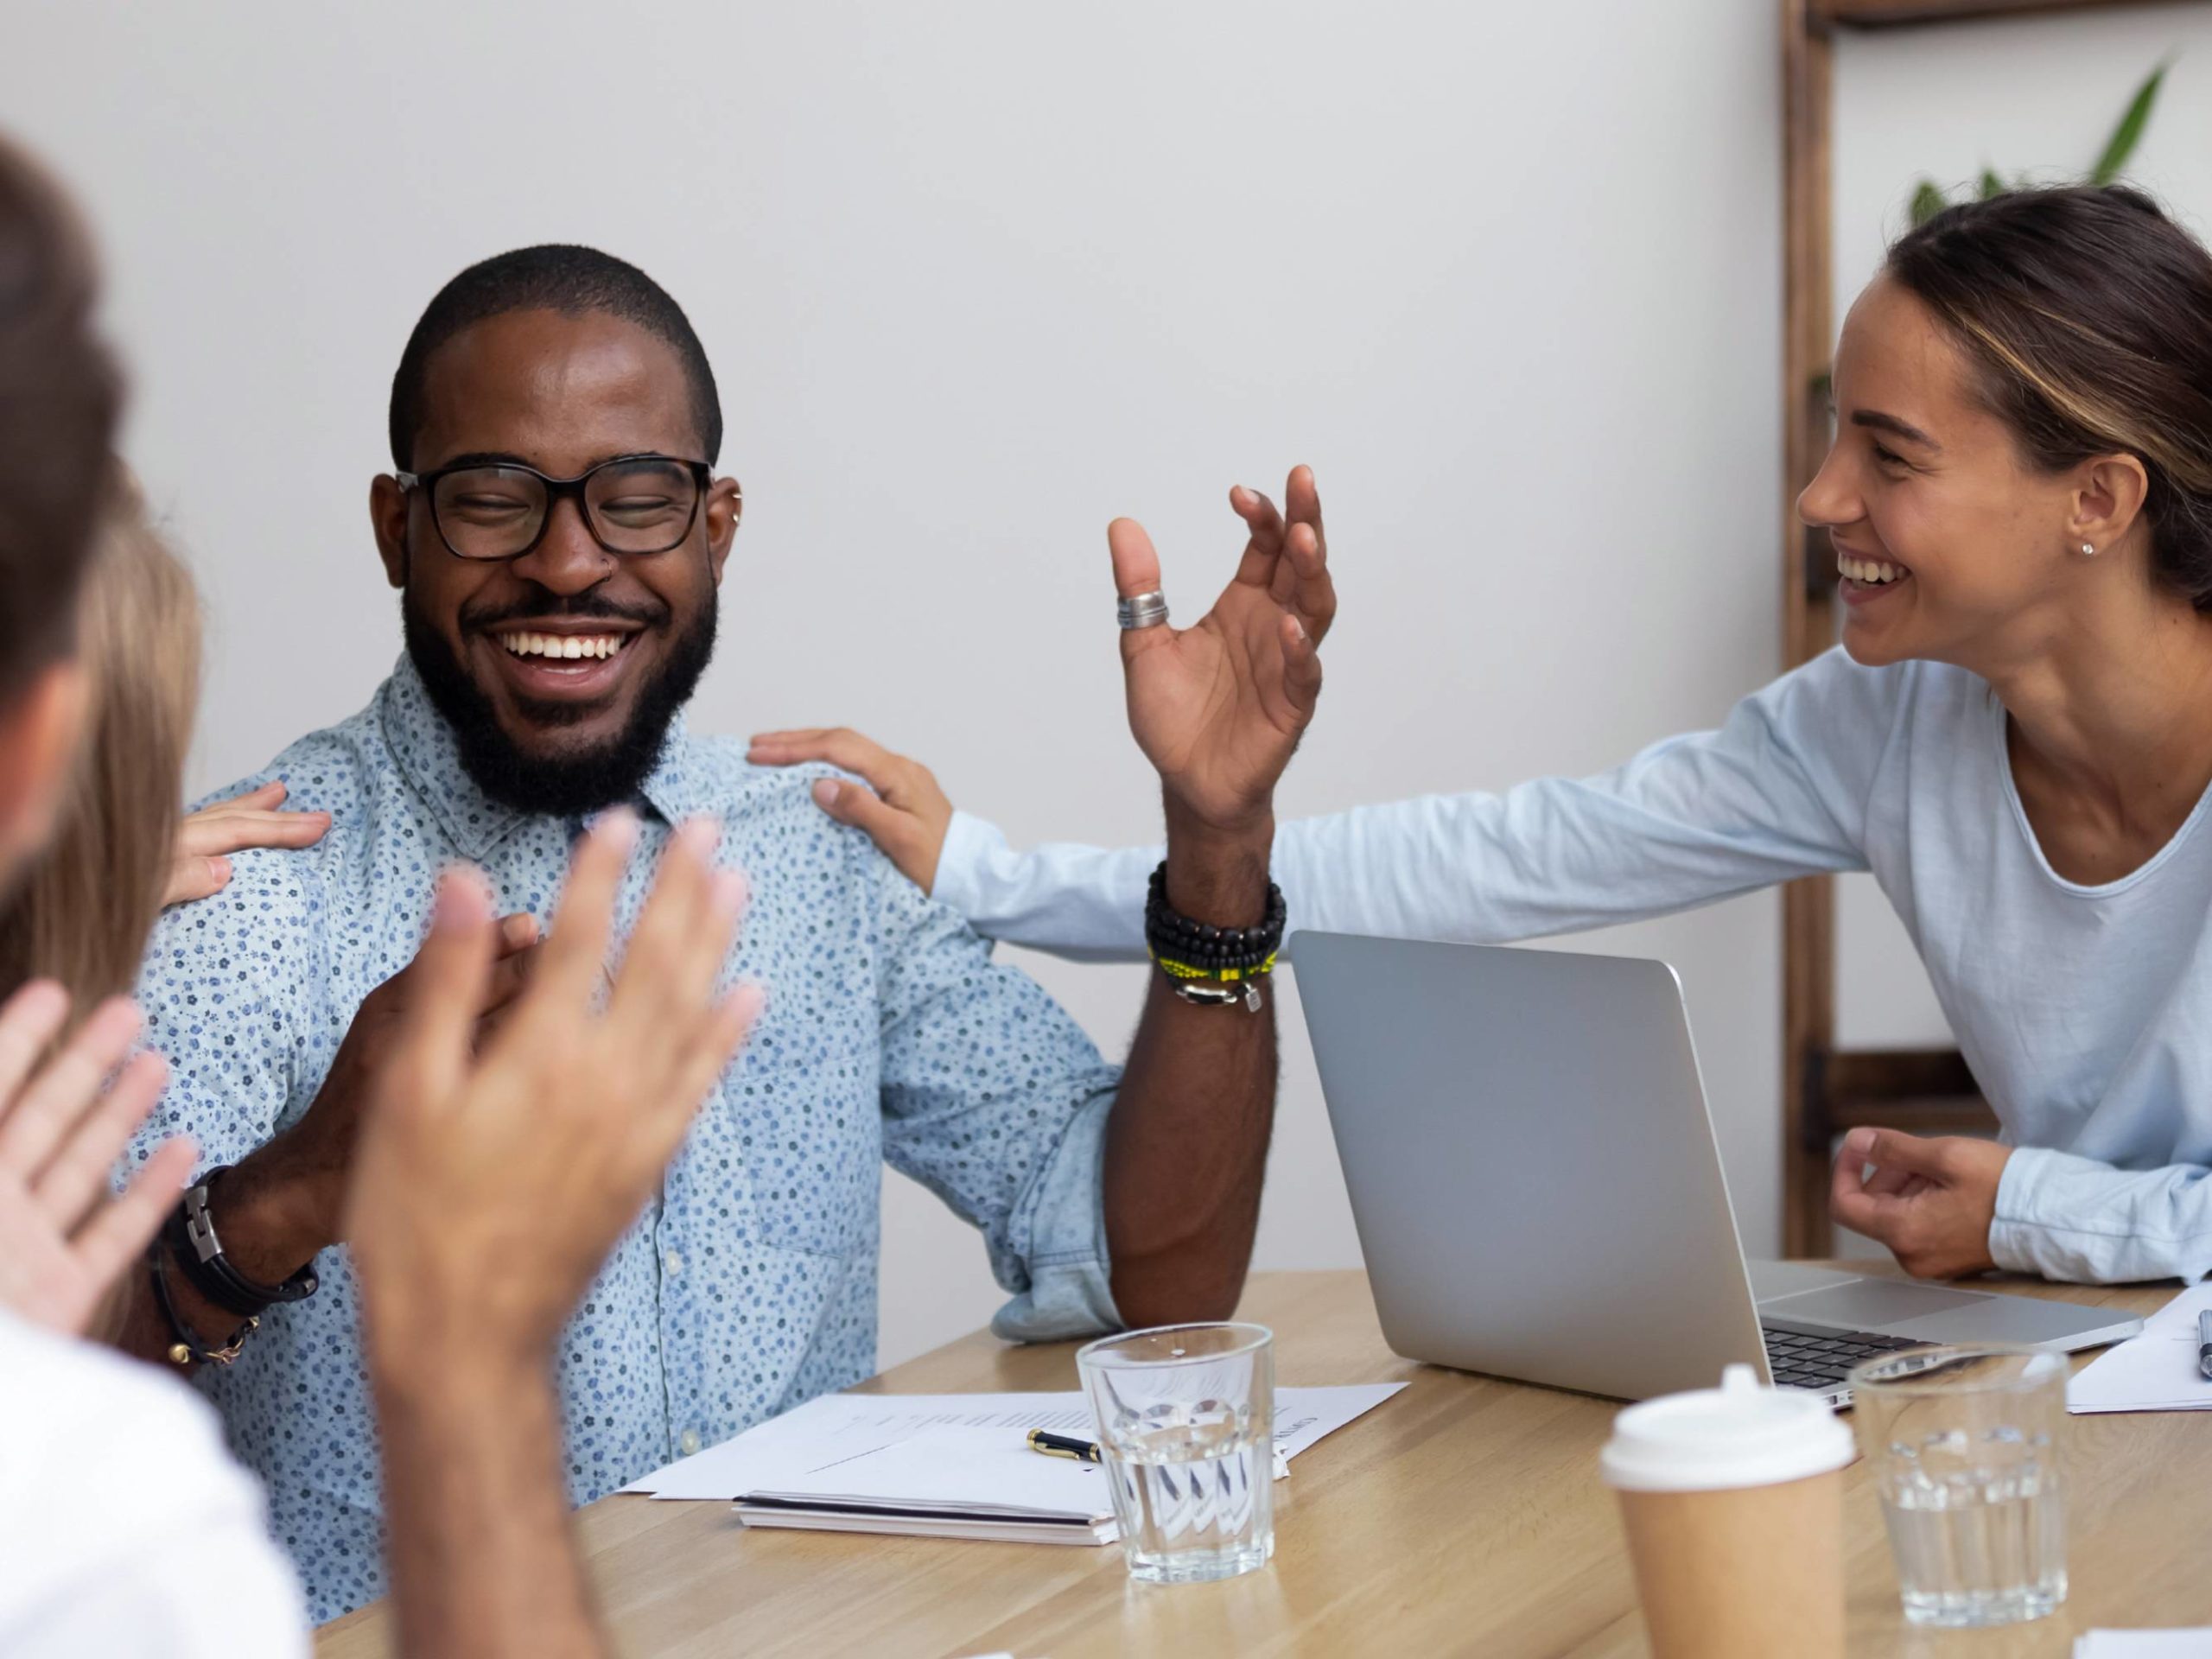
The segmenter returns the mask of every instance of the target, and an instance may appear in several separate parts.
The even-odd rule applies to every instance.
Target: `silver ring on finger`
[[[1162,591],[1155,590],[1117,601],[1117,618],[1120,628],[1124,631],[1134,631],[1166,625],[1169,616],[1168,606]]]

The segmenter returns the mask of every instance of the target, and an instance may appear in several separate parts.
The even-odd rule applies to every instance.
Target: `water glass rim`
[[[1215,1363],[1247,1355],[1272,1344],[1272,1328],[1255,1323],[1242,1321],[1196,1321],[1144,1327],[1096,1337],[1077,1351],[1075,1358],[1079,1369],[1087,1365],[1114,1364],[1148,1370],[1162,1370]],[[1104,1351],[1136,1338],[1166,1336],[1178,1332],[1199,1331],[1239,1332],[1244,1338],[1232,1347],[1215,1351],[1159,1358],[1115,1356]]]
[[[1960,1396],[2020,1392],[2044,1386],[2055,1376],[2063,1382],[2068,1373],[2067,1355],[2054,1350],[2027,1344],[1995,1343],[1929,1344],[1864,1360],[1851,1369],[1846,1383],[1853,1391],[1897,1397]],[[1951,1367],[1973,1360],[2005,1357],[2040,1358],[2051,1362],[2050,1369],[2039,1372],[2024,1370],[2000,1379],[1967,1378],[1948,1374]],[[1872,1375],[1886,1367],[1923,1357],[1931,1363],[1893,1378]]]

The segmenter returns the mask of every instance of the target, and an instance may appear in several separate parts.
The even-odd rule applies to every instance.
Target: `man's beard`
[[[632,799],[660,757],[670,722],[692,695],[713,654],[718,611],[711,595],[690,628],[673,636],[662,669],[638,687],[630,719],[616,735],[592,747],[551,754],[527,753],[502,729],[492,701],[474,682],[439,629],[417,613],[410,590],[403,595],[402,612],[405,645],[433,704],[452,728],[464,769],[487,797],[510,807],[533,814],[575,816]],[[529,618],[619,619],[652,623],[653,620],[588,597],[565,604],[533,604]],[[518,706],[543,728],[574,723],[593,712],[588,707],[524,699]],[[480,631],[501,619],[491,616],[462,625]]]

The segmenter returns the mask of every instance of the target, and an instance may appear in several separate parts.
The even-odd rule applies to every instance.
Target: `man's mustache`
[[[568,620],[629,622],[645,629],[664,626],[671,613],[667,607],[652,607],[620,605],[601,597],[586,594],[563,599],[549,595],[545,600],[463,610],[458,620],[464,629],[478,631],[491,629],[508,622]]]

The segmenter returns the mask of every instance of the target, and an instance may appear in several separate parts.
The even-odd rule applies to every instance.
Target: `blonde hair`
[[[136,488],[118,484],[88,568],[79,613],[80,653],[92,690],[87,732],[52,842],[0,911],[0,991],[34,977],[57,979],[73,998],[73,1026],[104,998],[130,991],[136,982],[148,934],[162,906],[181,814],[182,774],[198,695],[200,617],[192,578],[149,524]]]

